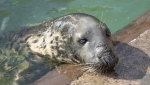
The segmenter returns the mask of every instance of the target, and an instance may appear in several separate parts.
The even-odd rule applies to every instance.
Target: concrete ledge
[[[150,29],[150,10],[149,10],[140,16],[135,20],[131,22],[126,26],[112,35],[112,40],[115,41],[127,43],[136,38],[137,37],[146,30]]]

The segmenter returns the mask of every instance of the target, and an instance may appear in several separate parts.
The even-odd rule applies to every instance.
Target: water
[[[126,25],[140,15],[149,9],[150,9],[150,4],[149,6],[150,1],[148,0],[103,0],[0,0],[0,23],[1,29],[2,31],[6,31],[17,30],[26,25],[32,24],[40,22],[60,16],[70,13],[77,12],[87,13],[92,15],[100,19],[102,19],[102,21],[106,23],[113,33],[120,29]]]
[[[7,39],[3,40],[5,39],[1,39],[7,36],[3,35],[4,32],[8,35],[10,35],[11,34],[7,32],[15,31],[19,30],[22,27],[28,25],[37,23],[57,17],[71,13],[80,12],[90,14],[105,22],[110,29],[112,33],[113,33],[120,29],[126,25],[131,21],[133,20],[146,11],[150,8],[150,4],[149,6],[150,1],[148,0],[131,0],[133,1],[127,0],[77,0],[0,0],[0,48],[7,42],[11,37],[7,37]],[[5,50],[5,55],[0,55],[0,75],[0,80],[2,85],[10,85],[13,81],[14,75],[15,77],[18,72],[22,71],[20,75],[29,74],[28,71],[33,71],[33,73],[29,76],[37,74],[36,71],[38,71],[39,72],[42,67],[43,64],[40,62],[43,62],[42,59],[38,58],[37,55],[33,55],[23,51],[24,54],[19,54],[20,50],[23,50],[20,47],[9,50],[10,49],[4,49],[3,48],[3,53]],[[46,69],[42,71],[39,73],[47,72],[50,70],[47,68],[43,68]],[[2,54],[2,50],[0,49],[0,52],[0,54]],[[27,59],[32,57],[32,60]],[[26,68],[29,70],[23,71]],[[14,51],[17,49],[19,52]],[[36,67],[34,68],[32,70],[32,67]],[[15,69],[17,68],[22,68],[20,69]],[[38,77],[42,75],[41,73]],[[29,69],[28,67],[29,65],[30,67]],[[6,72],[4,71],[9,70]],[[29,82],[26,83],[30,83],[30,80]]]

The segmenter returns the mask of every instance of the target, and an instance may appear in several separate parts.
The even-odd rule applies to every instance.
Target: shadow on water
[[[137,48],[121,42],[122,43],[117,44],[117,46],[115,47],[119,57],[119,62],[117,66],[115,67],[115,71],[117,74],[118,79],[133,80],[141,79],[146,75],[148,67],[150,66],[150,57],[147,55],[149,54],[147,54],[141,50]]]

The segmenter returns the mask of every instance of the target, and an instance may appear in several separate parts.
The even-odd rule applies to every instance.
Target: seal
[[[106,25],[102,22],[93,16],[87,14],[81,13],[74,13],[56,18],[55,19],[46,21],[36,25],[25,27],[17,33],[16,37],[18,40],[26,42],[29,46],[32,51],[43,55],[48,55],[51,59],[63,62],[72,63],[78,63],[84,65],[89,66],[93,68],[97,71],[102,71],[111,69],[117,64],[118,60],[118,58],[113,46],[111,39],[111,35],[110,31]]]

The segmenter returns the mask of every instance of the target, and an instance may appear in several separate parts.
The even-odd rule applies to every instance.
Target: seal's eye
[[[111,36],[111,33],[109,29],[106,30],[106,35],[107,37]]]
[[[81,44],[84,44],[89,40],[85,39],[80,39],[77,41]]]

